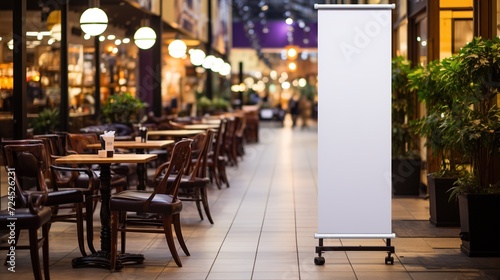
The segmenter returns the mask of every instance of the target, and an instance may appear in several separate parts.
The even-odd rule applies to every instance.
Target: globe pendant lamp
[[[190,60],[191,62],[194,66],[198,66],[202,65],[206,56],[205,52],[203,50],[199,49],[191,49],[189,52],[190,56]]]
[[[141,23],[142,27],[137,30],[134,35],[134,41],[137,47],[144,50],[150,49],[155,43],[156,41],[156,34],[154,30],[148,26],[146,26],[150,24],[147,20],[143,20]]]
[[[80,18],[80,26],[83,31],[87,34],[93,36],[97,36],[101,34],[106,30],[108,22],[108,18],[105,12],[99,8],[99,0],[94,0],[94,2],[91,1],[90,5],[91,7],[83,12]]]
[[[176,39],[169,44],[168,49],[169,55],[173,57],[174,58],[181,58],[185,55],[187,50],[187,46],[182,40],[178,39]]]

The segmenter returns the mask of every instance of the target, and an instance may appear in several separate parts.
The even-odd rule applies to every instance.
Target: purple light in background
[[[287,37],[288,25],[283,21],[268,21],[266,26],[264,26],[260,23],[254,23],[255,36],[260,39],[260,46],[263,48],[283,48],[289,44]],[[305,48],[317,48],[317,22],[313,23],[308,23],[306,27],[309,27],[309,32],[303,31],[307,28],[300,28],[297,24],[293,24],[294,28],[293,37],[293,44]],[[246,36],[243,22],[235,22],[233,25],[233,48],[252,48],[252,44]],[[265,33],[262,31],[264,27],[268,28],[269,32]],[[308,43],[304,44],[305,38]]]

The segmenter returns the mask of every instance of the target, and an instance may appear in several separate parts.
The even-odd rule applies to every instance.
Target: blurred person
[[[292,119],[292,127],[295,127],[297,122],[297,120],[300,114],[299,101],[299,99],[297,95],[293,95],[295,96],[290,97],[288,104],[288,109]]]

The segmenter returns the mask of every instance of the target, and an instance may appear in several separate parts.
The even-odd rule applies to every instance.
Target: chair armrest
[[[153,181],[156,182],[156,181],[162,174],[167,168],[168,170],[169,164],[170,166],[170,161],[168,161],[163,163],[157,167],[155,173],[153,177]]]
[[[28,195],[28,199],[27,203],[29,209],[32,214],[37,214],[40,208],[41,209],[44,205],[44,204],[47,199],[47,193],[45,192],[30,192]]]
[[[87,189],[94,191],[94,179],[95,175],[93,171],[88,168],[82,167],[71,167],[50,165],[53,185],[54,190],[57,190],[58,187],[67,187],[65,188],[77,187],[76,182],[82,173],[88,176]],[[63,177],[62,174],[63,172],[67,172],[71,174],[71,175]]]

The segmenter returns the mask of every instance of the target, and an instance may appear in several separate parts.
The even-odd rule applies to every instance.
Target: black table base
[[[96,253],[91,255],[90,255],[73,259],[72,262],[72,268],[92,267],[110,269],[110,254],[107,252],[100,251]],[[126,253],[124,254],[118,254],[115,269],[120,271],[124,266],[125,264],[129,264],[131,263],[136,264],[140,264],[144,262],[144,254],[134,254]]]

